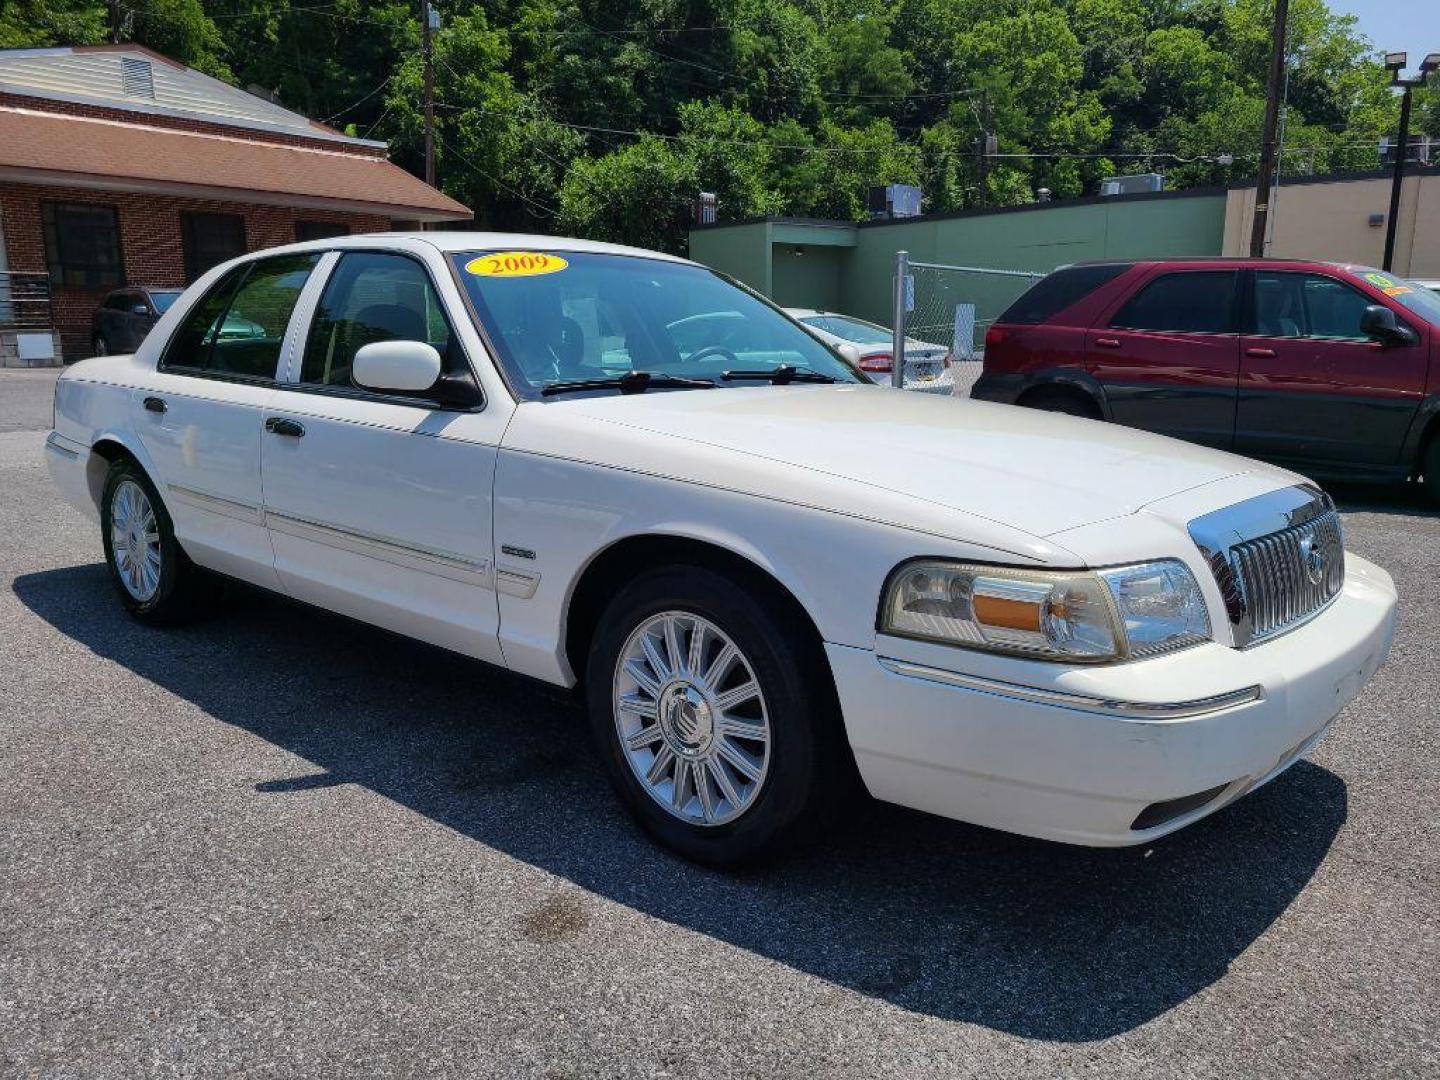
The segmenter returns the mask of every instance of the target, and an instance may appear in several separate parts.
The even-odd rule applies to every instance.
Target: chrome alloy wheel
[[[111,547],[116,571],[124,588],[136,600],[143,603],[153,598],[159,587],[162,559],[159,529],[154,510],[143,488],[132,480],[124,480],[115,489],[111,505]]]
[[[735,820],[753,804],[763,785],[770,762],[771,730],[765,699],[751,665],[731,639],[713,623],[689,612],[668,611],[649,618],[631,633],[620,652],[613,681],[614,718],[624,757],[648,794],[674,816],[692,825],[715,826]]]

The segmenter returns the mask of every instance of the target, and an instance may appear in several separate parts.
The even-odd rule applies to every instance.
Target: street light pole
[[[1285,57],[1288,17],[1288,0],[1275,0],[1272,52],[1267,88],[1267,95],[1259,170],[1250,244],[1250,257],[1264,257],[1272,179],[1276,168],[1276,149],[1280,99],[1285,70]]]
[[[1440,67],[1440,53],[1430,53],[1422,62],[1417,76],[1406,80],[1401,76],[1408,59],[1406,52],[1387,53],[1385,65],[1391,72],[1391,86],[1403,88],[1398,137],[1393,166],[1389,210],[1386,222],[1386,235],[1382,267],[1386,271],[1392,270],[1400,204],[1408,147],[1412,89],[1424,86],[1430,73]]]

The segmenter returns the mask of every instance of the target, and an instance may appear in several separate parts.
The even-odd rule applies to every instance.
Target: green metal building
[[[1044,273],[1064,264],[1093,259],[1220,255],[1223,248],[1227,195],[1223,189],[1195,189],[1177,192],[1080,199],[987,211],[974,211],[859,223],[782,218],[698,227],[689,234],[689,257],[736,277],[785,306],[836,310],[889,325],[894,255],[904,249],[914,261]],[[1026,286],[1025,278],[968,275],[965,287],[982,323],[994,317]]]

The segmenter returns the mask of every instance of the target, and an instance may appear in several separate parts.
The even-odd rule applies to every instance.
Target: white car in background
[[[1435,292],[1440,293],[1440,279],[1417,279],[1412,281],[1412,284],[1429,290]]]
[[[1087,846],[1145,844],[1236,800],[1300,759],[1385,659],[1395,627],[1395,590],[1385,571],[1343,549],[1340,517],[1327,497],[1295,473],[1156,435],[1042,412],[880,389],[771,305],[698,264],[650,252],[554,237],[438,232],[333,238],[248,255],[207,272],[164,314],[135,354],[82,360],[60,375],[45,456],[61,493],[98,521],[110,579],[121,603],[141,623],[170,623],[210,609],[221,574],[578,692],[604,765],[624,804],[655,837],[688,857],[723,866],[764,855],[830,821],[859,791],[940,815]],[[258,329],[241,337],[223,332],[239,318]]]
[[[877,382],[889,386],[893,370],[893,336],[890,329],[855,317],[816,309],[786,308],[786,312],[832,346],[853,346],[859,353],[858,366]],[[903,389],[949,395],[955,392],[950,351],[946,346],[907,338]]]

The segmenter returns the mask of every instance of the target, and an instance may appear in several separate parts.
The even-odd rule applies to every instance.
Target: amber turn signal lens
[[[985,625],[1015,630],[1038,632],[1042,629],[1042,606],[1037,603],[977,594],[972,599],[972,608],[976,621]]]

